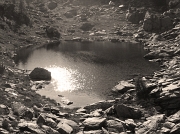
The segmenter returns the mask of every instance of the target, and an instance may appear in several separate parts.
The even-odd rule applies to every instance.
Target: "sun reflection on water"
[[[82,89],[83,87],[83,85],[79,78],[81,77],[82,78],[81,74],[76,70],[72,70],[64,67],[65,68],[63,68],[56,66],[52,66],[47,68],[46,69],[51,72],[52,79],[52,83],[54,88],[54,90],[63,92],[64,91],[70,91],[70,92],[74,90]]]

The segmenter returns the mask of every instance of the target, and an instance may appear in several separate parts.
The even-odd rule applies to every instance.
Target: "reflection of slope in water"
[[[103,64],[101,65],[108,64],[116,64],[117,61],[114,60],[109,57],[104,57],[101,55],[99,55],[95,53],[91,52],[80,51],[78,52],[70,53],[66,53],[66,56],[72,57],[75,61],[79,61],[80,60],[84,62],[99,64]]]
[[[78,71],[65,68],[57,67],[58,66],[53,66],[49,68],[46,69],[49,70],[51,73],[52,79],[52,83],[54,86],[54,90],[59,91],[71,91],[81,89],[83,88],[83,85],[76,80],[78,79],[74,77],[81,77],[79,78],[83,79],[83,75],[82,77],[80,73],[78,73]]]

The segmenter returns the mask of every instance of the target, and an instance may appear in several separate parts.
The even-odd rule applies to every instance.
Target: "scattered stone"
[[[126,121],[125,119],[126,126],[128,129],[129,130],[132,132],[134,132],[136,126],[137,126],[133,119],[127,119]]]
[[[102,127],[102,130],[103,134],[109,134],[109,133],[106,129]]]
[[[120,81],[118,85],[117,85],[111,90],[113,91],[121,93],[125,93],[126,92],[130,89],[136,88],[135,87],[135,85],[130,83],[126,81]]]
[[[46,111],[51,111],[51,106],[47,104],[45,106],[44,104],[43,110]]]
[[[158,115],[152,116],[146,119],[148,120],[144,122],[143,123],[140,127],[141,128],[137,129],[136,133],[139,134],[143,134],[147,132],[151,133],[155,133],[160,125],[161,125],[162,121],[163,123],[165,119],[165,115],[163,114]]]
[[[72,41],[77,41],[78,42],[82,41],[82,38],[80,37],[73,37]]]
[[[99,117],[102,116],[103,112],[102,109],[96,109],[96,110],[91,112],[90,115],[91,116],[95,117]]]
[[[104,111],[104,114],[109,115],[115,115],[115,111],[114,106],[113,106],[109,108]]]
[[[44,125],[42,125],[42,128],[46,131],[44,132],[48,132],[50,134],[58,134],[60,133],[56,130],[48,126]]]
[[[75,112],[78,113],[86,113],[88,111],[86,109],[82,108],[79,109]]]
[[[0,115],[8,115],[10,112],[7,106],[6,106],[2,104],[0,104]]]
[[[89,118],[84,121],[83,122],[85,132],[86,131],[90,130],[94,130],[101,129],[101,127],[105,127],[105,124],[106,118],[96,117],[91,117],[93,118]]]
[[[37,119],[36,123],[41,126],[41,125],[45,125],[46,124],[46,120],[43,114],[40,114]]]
[[[72,126],[71,128],[68,124],[64,123],[60,123],[62,122],[58,123],[57,128],[58,132],[61,134],[71,134],[73,131]]]
[[[23,115],[27,108],[28,107],[25,107],[22,103],[18,102],[14,102],[12,105],[12,110],[14,115],[21,116]]]
[[[170,134],[179,134],[180,132],[180,123],[177,124],[171,129]]]
[[[9,134],[9,131],[6,130],[2,128],[0,128],[0,133],[3,134]]]
[[[78,124],[75,122],[71,120],[66,119],[62,119],[58,118],[57,120],[61,122],[63,124],[67,124],[73,128],[74,129],[78,128]]]
[[[166,128],[172,129],[175,125],[175,123],[170,122],[166,122],[162,125]]]
[[[2,124],[2,128],[7,129],[5,130],[9,130],[10,125],[10,121],[6,118],[4,120],[3,118]]]
[[[102,36],[107,35],[106,31],[98,31],[94,33],[96,34],[94,35],[98,36]]]
[[[30,120],[32,120],[34,116],[34,113],[32,109],[27,108],[22,115],[23,119]]]
[[[46,125],[51,127],[52,128],[56,128],[57,124],[54,120],[50,118],[46,118],[45,121],[45,123]]]
[[[60,117],[64,117],[68,118],[69,116],[69,114],[68,113],[60,112],[57,114],[56,115]]]
[[[180,121],[180,111],[179,111],[174,114],[168,117],[167,119],[169,122],[176,123]]]
[[[44,133],[40,128],[38,125],[33,122],[27,122],[23,121],[23,122],[18,123],[18,126],[21,131],[26,131],[32,133],[39,134],[43,134]]]
[[[51,113],[56,114],[60,112],[59,108],[55,107],[51,107]]]
[[[151,116],[145,119],[148,120],[156,120],[157,122],[161,122],[165,120],[165,114],[160,114],[152,116]]]
[[[113,120],[108,120],[107,123],[108,130],[111,132],[120,133],[125,131],[123,124],[119,121]]]
[[[163,127],[162,126],[161,131],[163,134],[168,134],[170,131],[171,130],[165,127]]]
[[[86,134],[104,134],[102,130],[93,130],[89,131],[84,131],[81,133]]]
[[[100,101],[96,103],[91,104],[84,107],[84,109],[86,109],[88,111],[92,111],[98,109],[102,109],[103,111],[107,109],[112,106],[115,102],[115,100],[111,100],[107,101]]]
[[[61,102],[66,105],[70,105],[74,103],[65,97],[61,97]]]
[[[46,42],[47,48],[50,47],[57,46],[61,43],[60,42],[59,40],[49,40],[51,41],[48,40],[47,44]]]

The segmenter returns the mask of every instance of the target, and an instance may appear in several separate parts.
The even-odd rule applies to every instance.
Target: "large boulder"
[[[57,7],[57,3],[53,1],[49,3],[48,3],[47,7],[51,10],[55,9]]]
[[[113,133],[117,132],[116,133],[124,132],[124,130],[125,130],[123,125],[120,121],[116,120],[108,120],[107,123],[107,127],[110,132],[115,132]]]
[[[61,36],[61,35],[57,29],[53,27],[48,26],[46,29],[46,33],[49,38],[55,38],[53,37],[57,38],[60,38]]]
[[[118,85],[115,86],[112,90],[116,92],[123,93],[124,93],[130,89],[136,88],[135,87],[135,85],[130,83],[127,81],[120,81]]]
[[[85,131],[92,130],[97,130],[103,128],[101,127],[105,127],[106,118],[96,117],[91,117],[93,118],[88,118],[84,121],[83,122],[82,124],[84,125],[84,129]]]
[[[50,72],[47,70],[46,69],[37,67],[37,68],[34,69],[29,75],[32,80],[38,80],[36,81],[41,80],[51,80],[51,72]]]
[[[143,28],[145,31],[159,31],[161,27],[161,22],[160,17],[154,14],[152,14],[148,12],[147,11],[144,19]]]
[[[146,31],[150,32],[155,31],[155,32],[168,30],[172,28],[173,26],[173,19],[172,21],[171,17],[162,15],[157,15],[154,13],[146,12],[145,19],[144,17],[143,29]]]
[[[173,23],[172,19],[168,16],[164,16],[166,17],[161,18],[161,28],[164,29],[171,29],[173,27]]]
[[[34,116],[34,113],[32,109],[28,108],[27,108],[22,115],[22,118],[28,120],[32,120]]]
[[[138,24],[140,21],[144,19],[145,13],[141,11],[136,10],[136,11],[131,12],[129,11],[126,15],[126,19],[134,24]]]
[[[60,122],[59,124],[58,122],[57,129],[60,134],[72,134],[73,132],[73,128],[67,124],[65,123]]]
[[[137,119],[141,118],[142,114],[142,112],[138,109],[124,105],[125,104],[117,104],[116,106],[115,104],[115,109],[118,116],[118,117],[129,118],[133,119]]]
[[[79,28],[82,29],[84,31],[89,31],[95,26],[93,24],[89,23],[83,23],[81,27]]]
[[[59,118],[58,121],[59,121],[63,124],[67,124],[73,128],[74,129],[78,128],[78,124],[72,120],[65,119]]]

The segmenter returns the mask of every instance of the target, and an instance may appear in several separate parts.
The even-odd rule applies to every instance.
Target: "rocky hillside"
[[[5,134],[13,134],[17,133],[22,134],[69,134],[73,133],[84,134],[157,134],[180,134],[180,106],[179,102],[180,90],[180,47],[180,10],[180,0],[170,0],[165,2],[162,0],[112,0],[111,2],[107,0],[90,0],[58,1],[38,0],[24,1],[20,0],[14,1],[0,1],[0,97],[0,133]],[[62,107],[60,103],[43,96],[38,95],[35,91],[44,87],[50,81],[32,81],[32,76],[27,74],[25,70],[17,70],[14,60],[17,50],[23,47],[28,47],[37,48],[44,44],[52,45],[61,41],[79,41],[83,42],[96,41],[106,41],[117,42],[128,41],[140,42],[144,44],[144,48],[149,50],[148,54],[144,56],[147,60],[159,63],[162,68],[150,76],[140,76],[132,80],[119,82],[112,90],[114,96],[113,100],[102,101],[80,108],[71,109]],[[47,78],[44,73],[38,80]],[[48,71],[48,80],[50,79]]]

